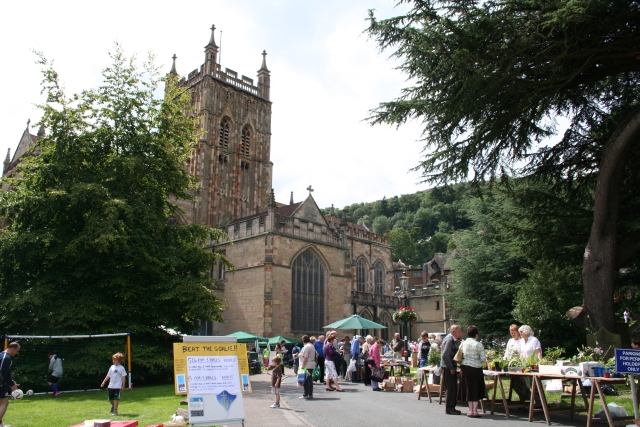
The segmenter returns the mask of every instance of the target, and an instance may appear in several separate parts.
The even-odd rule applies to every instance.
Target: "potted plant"
[[[563,347],[550,347],[545,350],[544,356],[539,363],[541,365],[555,365],[565,351]]]
[[[599,347],[595,347],[583,346],[582,348],[578,348],[578,354],[572,359],[578,364],[580,368],[587,376],[596,374],[593,368],[596,367],[604,367],[604,356],[609,350],[605,351]]]
[[[428,356],[427,362],[429,366],[435,366],[440,367],[441,359],[441,354],[440,350],[436,350],[438,351],[432,349],[429,353]]]
[[[510,359],[508,365],[508,371],[511,372],[522,372],[523,370],[523,364],[522,360],[518,357],[513,357],[515,358]]]
[[[485,351],[487,369],[490,370],[496,370],[495,361],[496,353],[497,353],[495,349],[490,348]]]
[[[392,318],[394,322],[398,322],[411,323],[416,321],[419,318],[412,307],[407,306],[405,307],[399,307],[399,309],[393,313]]]
[[[615,357],[612,357],[604,362],[604,370],[605,368],[604,377],[608,378],[616,374],[615,367]]]

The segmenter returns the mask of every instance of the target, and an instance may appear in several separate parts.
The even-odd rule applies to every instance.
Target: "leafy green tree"
[[[417,264],[421,264],[420,260],[415,260],[415,244],[409,232],[403,228],[399,228],[390,231],[389,235],[389,239],[392,250],[393,261],[401,260],[408,265],[413,263]]]
[[[370,117],[372,123],[401,124],[410,119],[423,120],[427,155],[419,167],[428,181],[444,183],[472,179],[478,182],[510,173],[514,168],[521,174],[536,174],[559,183],[596,180],[591,228],[583,262],[584,305],[589,309],[596,324],[615,330],[613,293],[617,271],[640,252],[640,227],[636,222],[631,234],[621,235],[619,228],[625,186],[637,187],[640,183],[640,62],[638,58],[640,43],[640,8],[637,0],[523,0],[472,2],[465,0],[400,1],[413,7],[404,15],[380,21],[370,12],[368,34],[376,40],[381,50],[391,49],[403,62],[400,68],[415,85],[404,89],[398,99],[380,104]],[[560,116],[569,121],[569,127],[558,144],[539,144],[556,132]]]
[[[387,231],[389,228],[390,221],[388,220],[390,219],[385,216],[378,216],[373,220],[372,225],[372,231],[376,234],[381,235],[385,235]]]
[[[518,286],[513,313],[514,318],[519,322],[530,325],[536,333],[537,337],[544,340],[549,339],[561,342],[564,348],[573,348],[583,341],[582,337],[577,337],[566,315],[567,308],[572,307],[579,304],[582,295],[581,288],[580,267],[575,266],[562,269],[552,264],[544,262],[539,262],[532,268],[524,272],[528,275]]]
[[[203,248],[227,237],[223,232],[198,225],[175,225],[176,208],[169,198],[189,199],[196,182],[183,167],[198,136],[197,119],[192,113],[190,91],[178,86],[173,78],[161,79],[150,57],[142,72],[117,46],[111,54],[113,63],[104,70],[102,86],[68,97],[60,85],[58,75],[43,57],[43,90],[47,96],[42,123],[48,133],[38,141],[37,151],[23,158],[16,174],[7,182],[12,188],[0,195],[0,214],[7,224],[0,234],[0,322],[8,333],[41,334],[103,333],[129,331],[138,345],[145,341],[145,351],[164,355],[149,363],[157,367],[170,365],[170,357],[166,350],[167,328],[190,334],[197,320],[221,321],[222,301],[213,295],[209,269],[220,260],[233,269],[227,258]],[[162,82],[166,83],[165,96],[159,99],[155,96]]]
[[[511,253],[500,235],[487,211],[485,203],[478,199],[471,199],[467,211],[474,224],[471,228],[457,232],[454,236],[457,252],[453,260],[454,280],[449,297],[453,315],[458,323],[465,325],[473,324],[479,327],[484,336],[503,336],[507,334],[509,326],[513,321],[514,299],[518,288],[517,284],[524,276],[522,268],[528,266],[526,260]]]

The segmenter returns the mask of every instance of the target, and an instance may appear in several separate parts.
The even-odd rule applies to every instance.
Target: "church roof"
[[[304,204],[308,201],[313,201],[313,206],[317,209],[318,217],[323,217],[328,226],[332,226],[336,228],[340,227],[342,223],[341,220],[331,215],[327,216],[322,214],[313,200],[312,196],[310,196],[304,201],[291,204],[285,204],[277,202],[274,211],[281,219],[288,217],[297,216],[296,211]],[[268,211],[263,211],[252,215],[236,219],[234,222],[242,222],[246,221],[249,222],[256,218],[267,216]],[[353,223],[347,223],[352,229],[366,232],[370,232],[366,227]]]
[[[279,217],[288,217],[292,215],[295,211],[302,203],[303,202],[297,202],[297,203],[281,206],[283,207],[276,207],[275,212],[277,214],[281,216]]]
[[[29,128],[30,120],[29,120],[16,149],[11,158],[9,151],[7,154],[7,158],[5,161],[2,176],[7,176],[12,173],[15,167],[23,156],[29,152],[29,151],[45,133],[43,127],[41,127],[36,135],[30,133]]]
[[[295,203],[292,205],[276,202],[275,213],[279,215],[281,218],[290,216],[302,202]],[[263,211],[252,215],[236,219],[235,222],[241,222],[246,221],[248,222],[256,218],[262,217],[267,215],[268,211]]]

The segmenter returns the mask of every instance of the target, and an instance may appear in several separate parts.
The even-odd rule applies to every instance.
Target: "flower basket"
[[[392,314],[393,321],[398,322],[403,322],[407,323],[414,322],[418,319],[418,317],[413,308],[408,306],[406,307],[401,307],[396,311]]]

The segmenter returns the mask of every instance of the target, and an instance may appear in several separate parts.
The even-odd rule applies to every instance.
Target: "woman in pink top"
[[[381,340],[374,338],[374,343],[371,347],[369,353],[370,366],[379,368],[381,363],[381,359],[380,350],[385,343]],[[381,391],[381,389],[378,382],[373,380],[372,377],[371,382],[372,389],[375,391]]]

